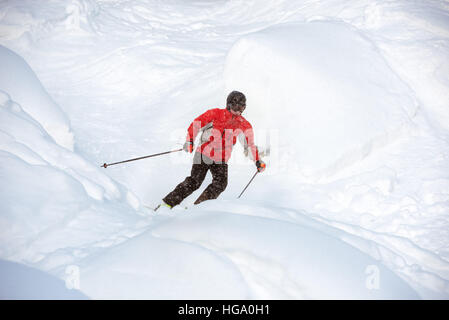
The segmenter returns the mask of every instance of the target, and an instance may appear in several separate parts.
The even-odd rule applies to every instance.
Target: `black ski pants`
[[[226,189],[228,178],[228,165],[225,163],[216,163],[209,158],[198,152],[196,152],[194,158],[190,176],[187,177],[184,181],[177,185],[175,189],[166,196],[163,201],[172,207],[177,205],[183,201],[187,197],[200,187],[204,180],[209,169],[212,175],[212,181],[198,198],[195,202],[196,205],[206,200],[215,199]]]

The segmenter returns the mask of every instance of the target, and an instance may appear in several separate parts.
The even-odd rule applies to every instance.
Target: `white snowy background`
[[[441,0],[415,1],[403,0],[307,1],[275,0],[160,1],[152,0],[0,0],[0,298],[187,299],[449,299],[449,2]],[[236,199],[256,169],[237,144],[230,162],[228,187],[218,200],[191,205],[211,179],[209,174],[202,188],[184,201],[183,207],[154,213],[146,207],[154,206],[190,173],[191,155],[179,153],[103,168],[99,165],[180,148],[189,123],[209,108],[224,107],[227,94],[234,89],[246,93],[248,100],[244,116],[252,123],[268,169],[256,177],[241,199]]]

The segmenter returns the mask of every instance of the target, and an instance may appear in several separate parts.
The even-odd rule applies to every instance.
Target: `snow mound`
[[[2,284],[0,288],[0,299],[17,300],[15,299],[38,300],[84,300],[89,298],[76,289],[68,289],[64,281],[42,271],[16,263],[2,260],[0,260],[0,283]]]
[[[67,237],[69,230],[91,227],[93,218],[106,212],[109,220],[100,226],[106,230],[123,228],[116,220],[125,215],[128,220],[134,216],[138,216],[139,200],[130,192],[107,176],[100,167],[92,164],[76,153],[56,143],[41,123],[54,123],[53,120],[64,118],[64,113],[54,118],[48,101],[44,102],[35,96],[36,100],[27,100],[28,108],[38,115],[40,122],[24,110],[17,102],[13,101],[9,93],[0,89],[0,254],[2,258],[30,263],[36,263],[46,258],[45,254],[69,245],[77,245],[86,241],[98,240],[107,235],[93,233],[85,237],[75,238]],[[7,88],[14,93],[27,92],[42,93],[39,81],[28,81],[24,79],[25,83],[12,81]],[[23,69],[23,64],[11,64],[9,70],[11,74],[20,74]],[[49,266],[54,266],[55,262],[50,259],[45,262]],[[1,49],[0,56],[8,51]],[[53,237],[53,241],[47,240]]]
[[[308,223],[297,224],[255,216],[261,210],[276,216],[280,214],[273,209],[241,205],[248,214],[235,214],[223,211],[216,211],[216,202],[189,209],[188,215],[180,209],[163,216],[159,214],[153,221],[147,232],[105,252],[101,255],[82,262],[81,275],[83,292],[95,299],[137,298],[142,299],[160,298],[165,299],[246,299],[420,299],[419,295],[404,281],[381,263],[335,237],[327,234]],[[224,210],[237,210],[237,205],[217,199]]]
[[[42,125],[51,137],[60,145],[68,149],[73,150],[74,142],[74,138],[70,128],[69,120],[61,109],[52,99],[43,87],[33,71],[23,58],[12,51],[0,45],[0,70],[3,70],[0,74],[0,90],[8,93],[11,98],[23,107],[23,109]]]
[[[196,245],[181,241],[156,238],[148,231],[113,248],[108,249],[102,254],[83,262],[80,275],[82,291],[95,299],[237,299],[243,299],[248,298],[249,294],[243,278],[238,269],[227,259],[218,255],[213,251]]]
[[[417,103],[411,90],[389,67],[374,45],[352,27],[340,22],[316,21],[307,23],[294,23],[279,25],[245,36],[235,43],[227,57],[224,75],[228,91],[239,90],[247,95],[248,107],[245,112],[257,130],[262,128],[279,130],[279,145],[273,146],[273,151],[289,159],[291,163],[298,163],[298,170],[306,176],[329,175],[369,154],[374,149],[391,141],[407,128],[417,109]]]

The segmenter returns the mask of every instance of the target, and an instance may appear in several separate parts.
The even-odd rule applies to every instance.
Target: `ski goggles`
[[[246,106],[247,105],[233,105],[229,108],[231,108],[232,111],[233,109],[233,111],[242,113],[245,110]]]

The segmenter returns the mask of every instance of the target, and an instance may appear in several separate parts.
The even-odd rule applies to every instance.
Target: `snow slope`
[[[203,1],[187,2],[57,0],[43,6],[31,0],[0,2],[0,177],[0,259],[19,262],[65,280],[71,266],[80,267],[80,290],[90,298],[275,298],[369,298],[380,299],[449,298],[449,262],[449,146],[447,102],[448,10],[446,2],[362,1],[349,5],[343,1],[273,1],[269,4],[252,1]],[[265,151],[268,170],[257,177],[239,202],[235,199],[254,172],[254,165],[242,155],[242,147],[236,146],[231,162],[228,187],[218,200],[185,210],[179,209],[155,215],[142,205],[154,205],[189,173],[191,157],[181,153],[101,169],[100,164],[178,148],[184,139],[186,128],[194,117],[209,108],[222,106],[229,90],[244,86],[249,99],[245,117],[255,126],[257,143]],[[278,100],[271,93],[288,89]],[[200,190],[184,201],[190,206]],[[297,132],[305,133],[295,139],[291,138]],[[309,90],[297,90],[297,83]]]
[[[56,300],[84,300],[88,298],[77,290],[68,289],[64,281],[39,270],[38,270],[15,263],[1,260],[0,263],[0,281],[1,285],[0,292],[0,299],[4,300],[9,299],[17,300],[24,299],[31,300],[35,299]]]
[[[66,271],[60,266],[81,265],[82,291],[92,298],[149,298],[156,299],[185,298],[315,298],[418,298],[418,294],[384,266],[379,267],[385,282],[381,290],[374,291],[367,289],[364,280],[366,266],[375,265],[376,261],[335,238],[328,238],[309,228],[283,225],[278,222],[229,214],[210,209],[197,215],[193,212],[186,218],[184,212],[178,211],[179,217],[174,216],[162,222],[138,218],[138,214],[144,215],[137,201],[121,196],[127,193],[78,155],[57,145],[42,127],[4,93],[0,119],[3,134],[2,165],[2,212],[1,248],[2,256],[9,259],[31,262],[43,269],[60,269],[59,274]],[[57,289],[49,289],[50,294],[28,293],[26,285],[14,282],[4,286],[3,297],[36,298],[65,297]],[[134,224],[136,234],[126,234],[130,239],[126,241],[114,233],[124,224]],[[259,236],[271,228],[280,229],[269,238],[261,242]],[[246,262],[257,259],[256,270],[247,270]],[[5,268],[1,270],[5,277],[12,267]],[[322,256],[328,250],[335,253],[331,256]],[[309,266],[323,265],[319,271]],[[340,258],[346,263],[337,268]],[[287,246],[290,242],[297,243],[297,247]],[[263,261],[275,260],[266,266]],[[35,287],[42,277],[36,277]],[[100,251],[94,249],[98,247],[107,247]],[[352,260],[343,259],[347,254]],[[110,244],[104,238],[111,237]],[[309,243],[317,243],[310,249]],[[253,231],[248,234],[248,225]],[[247,206],[251,211],[257,208]],[[296,260],[289,261],[296,254]],[[104,182],[97,185],[93,181]]]
[[[273,152],[290,155],[289,161],[294,161],[305,175],[330,175],[345,165],[358,161],[378,147],[393,140],[410,126],[418,104],[412,91],[389,67],[374,45],[354,28],[342,22],[326,21],[314,21],[305,23],[281,24],[241,38],[233,47],[228,55],[225,70],[226,86],[230,92],[234,87],[246,93],[250,103],[256,107],[247,110],[256,127],[269,128],[282,128],[279,132],[279,148]]]
[[[73,134],[70,130],[69,122],[66,116],[60,108],[54,102],[42,86],[32,70],[21,57],[5,47],[1,47],[0,54],[0,67],[2,71],[0,75],[0,85],[4,94],[5,92],[21,105],[23,105],[26,111],[36,119],[46,130],[49,134],[57,143],[66,148],[73,150]],[[2,97],[3,101],[8,98]]]
[[[0,174],[2,182],[1,187],[1,248],[2,256],[15,260],[39,261],[52,264],[51,260],[62,258],[44,256],[62,247],[68,246],[75,240],[62,230],[65,225],[71,225],[82,230],[84,225],[92,223],[91,219],[100,211],[107,212],[111,220],[109,228],[113,226],[115,219],[123,218],[132,219],[132,215],[137,216],[135,209],[139,207],[139,202],[134,195],[105,175],[100,168],[90,163],[76,153],[58,144],[41,124],[10,97],[9,93],[2,90],[0,94],[0,111],[1,161]],[[59,108],[52,109],[55,105],[49,99],[46,103],[38,98],[44,94],[39,82],[17,82],[14,87],[11,83],[7,84],[14,88],[11,92],[28,92],[28,108],[43,118],[42,122],[47,123],[46,113],[59,115]],[[12,70],[27,70],[33,78],[32,72],[23,60],[16,59],[12,61],[4,60]],[[84,237],[78,238],[75,243],[92,241],[88,231]],[[0,46],[0,55],[11,54],[9,50]],[[46,238],[55,231],[57,237],[49,242]],[[98,231],[108,232],[108,225],[102,225]],[[77,224],[72,221],[74,217],[82,218]]]
[[[231,203],[218,200],[223,211],[216,209],[216,205],[201,206],[191,210],[188,215],[177,212],[181,215],[175,219],[173,215],[167,219],[155,221],[147,232],[112,249],[108,254],[96,258],[88,263],[88,270],[80,275],[90,283],[84,289],[93,296],[163,299],[179,298],[208,299],[309,299],[319,297],[326,299],[419,299],[415,291],[387,268],[375,260],[334,237],[328,235],[308,224],[291,224],[272,219],[232,213],[234,207]],[[371,265],[382,275],[378,290],[371,290],[366,284],[366,273]],[[247,204],[248,209],[255,212],[261,209]],[[268,208],[267,211],[282,213],[278,208]],[[108,279],[114,279],[114,285],[105,285]]]

